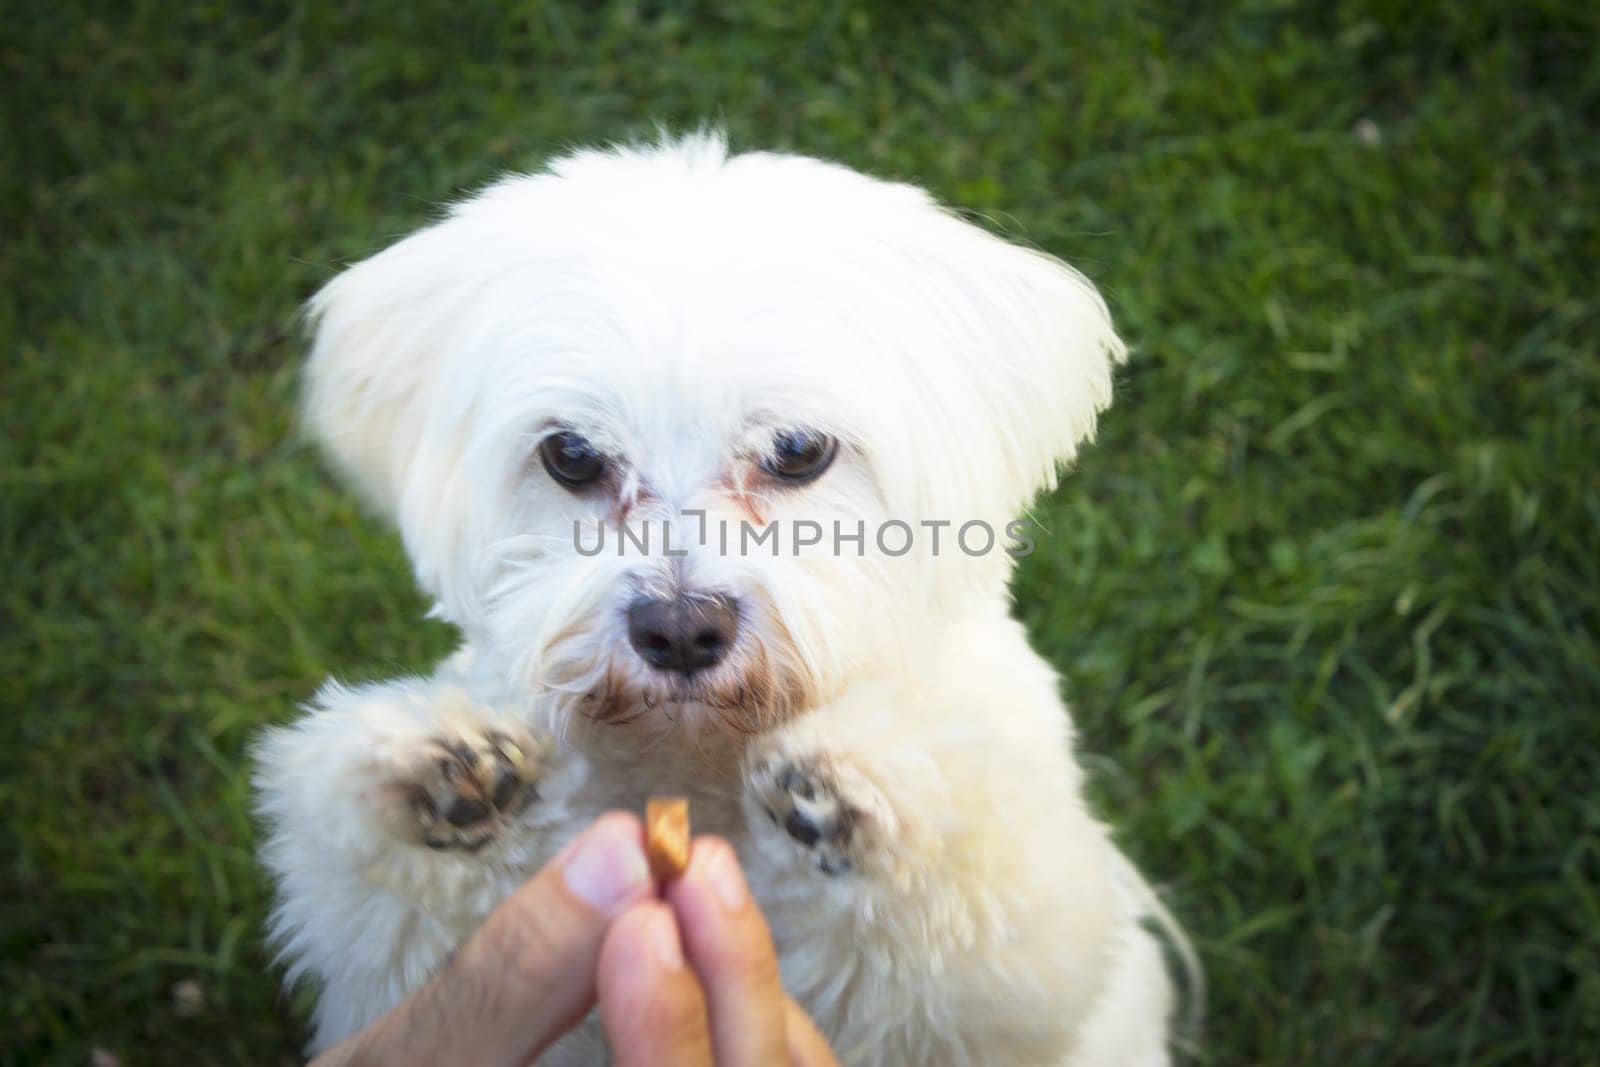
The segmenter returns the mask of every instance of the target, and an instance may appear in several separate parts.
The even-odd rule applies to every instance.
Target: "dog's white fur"
[[[924,192],[804,157],[729,153],[720,135],[702,134],[640,147],[580,151],[458,203],[444,219],[339,275],[312,302],[317,337],[308,370],[307,420],[342,469],[397,523],[419,580],[466,642],[432,677],[322,690],[299,722],[267,733],[258,749],[260,809],[270,832],[263,853],[281,892],[271,929],[296,978],[317,979],[316,1047],[359,1029],[419,986],[502,899],[598,813],[666,793],[690,796],[696,828],[733,841],[779,944],[784,980],[850,1064],[1164,1064],[1173,996],[1157,942],[1139,924],[1160,907],[1087,809],[1057,679],[1008,614],[1006,553],[970,556],[952,547],[956,525],[978,519],[1002,530],[1092,434],[1124,349],[1093,286],[1057,259],[1004,242],[936,205]],[[438,740],[478,744],[492,731],[514,740],[538,799],[495,818],[478,850],[424,848],[409,795],[436,785]],[[688,688],[647,667],[629,648],[623,611],[638,593],[727,593],[747,608],[729,660]],[[573,523],[683,523],[685,509],[703,509],[708,523],[866,522],[866,551],[728,551],[680,535],[688,556],[575,552]],[[556,484],[536,459],[539,441],[558,428],[582,433],[613,459],[617,477],[603,491],[575,494]],[[824,430],[842,442],[834,466],[809,486],[774,486],[756,464],[778,430]],[[795,772],[850,818],[849,834],[808,848],[763,814],[793,804]],[[877,552],[871,530],[894,518],[921,532],[908,556]],[[549,1062],[592,1062],[604,1056],[592,1025],[558,1046]],[[953,521],[935,554],[922,520]]]

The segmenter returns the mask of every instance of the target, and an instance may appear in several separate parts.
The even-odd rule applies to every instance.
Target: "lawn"
[[[1015,583],[1020,611],[1074,701],[1097,805],[1194,934],[1212,983],[1205,1059],[1215,1063],[1600,1063],[1600,18],[1581,2],[945,4],[612,3],[23,3],[6,17],[0,223],[0,1062],[85,1063],[96,1048],[132,1063],[282,1062],[304,1039],[305,996],[284,995],[260,937],[268,890],[255,863],[244,750],[261,724],[284,720],[328,673],[367,678],[424,666],[452,645],[448,629],[425,619],[396,540],[332,480],[294,431],[298,305],[338,268],[430,217],[430,205],[567,144],[716,119],[740,146],[794,148],[920,183],[1087,270],[1135,348],[1099,441],[1036,515],[1047,532]]]

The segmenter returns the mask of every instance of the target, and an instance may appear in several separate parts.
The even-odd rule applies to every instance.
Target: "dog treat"
[[[669,881],[681,875],[687,866],[690,841],[690,828],[687,799],[680,797],[650,798],[647,803],[645,819],[647,854],[653,876],[660,882]]]

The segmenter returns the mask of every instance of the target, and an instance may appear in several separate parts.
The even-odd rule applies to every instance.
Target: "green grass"
[[[250,5],[27,3],[9,13],[0,50],[7,164],[0,172],[0,633],[0,1062],[83,1063],[94,1046],[135,1062],[276,1062],[299,1046],[305,1000],[283,996],[260,940],[267,890],[253,859],[244,749],[260,724],[282,720],[330,672],[374,676],[429,663],[452,638],[422,615],[397,543],[330,480],[292,431],[298,306],[334,269],[429,217],[430,205],[562,145],[720,118],[740,145],[789,147],[914,180],[1081,265],[1102,285],[1135,351],[1098,444],[1038,515],[1050,531],[1017,582],[1022,615],[1068,681],[1100,807],[1194,932],[1213,983],[1207,1057],[1214,1063],[1600,1063],[1600,96],[1596,15],[1582,3],[1113,4],[849,5],[459,3]],[[203,1010],[182,1013],[170,990],[187,979],[205,991]]]

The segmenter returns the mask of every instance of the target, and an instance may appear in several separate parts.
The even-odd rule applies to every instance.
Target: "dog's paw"
[[[868,781],[842,761],[822,752],[803,755],[769,753],[756,756],[749,764],[746,777],[749,800],[760,816],[806,855],[824,874],[837,875],[860,871],[869,861],[877,839],[886,831],[885,806],[879,793]]]
[[[523,730],[492,728],[430,739],[408,762],[408,768],[393,784],[405,803],[414,840],[431,848],[475,851],[485,846],[538,796],[538,782],[551,747],[549,743]]]

